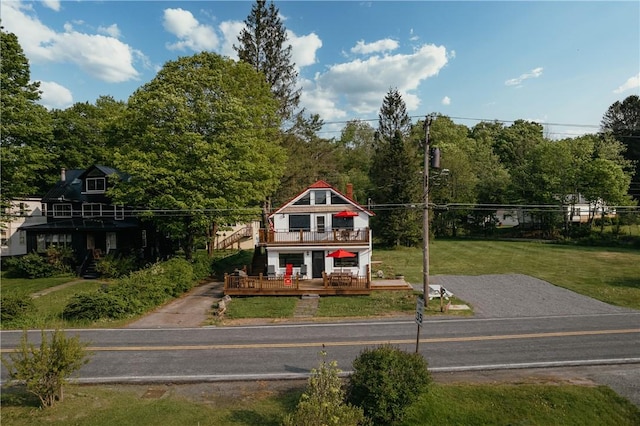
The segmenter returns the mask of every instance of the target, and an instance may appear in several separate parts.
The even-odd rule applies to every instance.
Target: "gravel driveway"
[[[472,305],[475,315],[482,318],[528,317],[563,315],[606,314],[632,311],[627,308],[617,307],[551,284],[547,282],[530,276],[518,274],[500,275],[460,276],[451,275],[432,276],[429,284],[437,284],[442,286],[459,298]]]

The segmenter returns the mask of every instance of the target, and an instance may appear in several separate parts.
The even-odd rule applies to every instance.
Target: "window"
[[[73,217],[72,216],[72,205],[70,204],[54,204],[53,207],[53,214],[55,218]]]
[[[310,215],[289,215],[289,231],[300,231],[298,230],[309,231],[310,229]]]
[[[37,251],[42,253],[46,251],[48,247],[54,246],[59,247],[70,247],[72,243],[72,234],[36,234],[37,247]]]
[[[294,203],[292,204],[297,205],[310,205],[310,193],[308,193],[304,195],[304,196]]]
[[[142,247],[145,248],[147,247],[147,232],[146,230],[142,230],[141,233],[142,243]]]
[[[322,233],[326,232],[325,231],[325,217],[323,216],[317,216],[316,218],[317,232]]]
[[[101,216],[101,204],[97,203],[87,203],[89,204],[84,204],[82,207],[83,213],[82,211],[83,217],[92,217]]]
[[[358,267],[359,265],[359,255],[354,257],[338,258],[334,258],[334,267],[338,268],[343,267]]]
[[[353,230],[354,228],[354,222],[353,217],[336,217],[335,214],[332,218],[332,223],[333,229],[340,229]]]
[[[45,216],[46,218],[47,212],[47,205],[46,203],[42,203],[41,206],[42,216]]]
[[[19,215],[22,216],[27,216],[27,208],[25,204],[26,203],[20,202],[19,205]]]
[[[101,193],[105,192],[106,186],[106,181],[104,177],[98,178],[86,178],[85,182],[86,186],[86,192]]]
[[[300,267],[304,262],[304,253],[279,253],[279,268],[285,268],[287,264],[291,264],[295,267]]]
[[[350,204],[350,202],[341,196],[337,194],[332,192],[331,197],[331,204],[335,205],[338,204]]]
[[[315,201],[315,205],[322,205],[327,204],[327,202],[326,191],[314,191]]]
[[[0,230],[0,246],[4,247],[8,247],[8,243],[7,232],[4,230]]]
[[[24,245],[26,242],[26,233],[24,230],[20,230],[22,231],[19,231],[19,243],[20,245]]]

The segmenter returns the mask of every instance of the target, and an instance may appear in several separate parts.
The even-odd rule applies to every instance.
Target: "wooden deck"
[[[224,275],[224,294],[232,296],[298,296],[310,294],[316,294],[321,296],[338,295],[367,295],[376,290],[412,290],[411,286],[402,280],[379,280],[371,281],[363,276],[354,276],[339,273],[335,274],[326,274],[322,279],[303,279],[299,276],[285,277],[269,277],[262,275],[257,276]]]

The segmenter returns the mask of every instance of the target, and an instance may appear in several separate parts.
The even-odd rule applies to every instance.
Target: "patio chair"
[[[307,265],[306,264],[302,264],[300,267],[300,274],[302,277],[306,277],[307,273],[308,273],[307,269]]]
[[[275,278],[276,276],[275,265],[268,265],[267,273],[267,277],[270,278]]]

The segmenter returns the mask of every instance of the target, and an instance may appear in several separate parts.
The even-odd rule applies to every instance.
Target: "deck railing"
[[[351,289],[371,289],[371,283],[367,276],[352,275],[351,273],[335,273],[329,274],[323,273],[323,278],[318,280],[308,279],[302,279],[300,275],[286,276],[279,275],[274,277],[261,274],[257,276],[250,276],[242,274],[225,274],[224,279],[224,290],[242,290],[247,293],[258,292],[262,290],[299,290],[304,288],[312,292],[314,287],[319,289],[338,288],[346,290]]]
[[[293,244],[298,245],[329,244],[336,244],[343,245],[368,243],[370,236],[369,228],[351,229],[335,229],[322,232],[301,230],[291,231],[284,231],[260,229],[259,236],[259,243],[263,245],[286,245]]]

